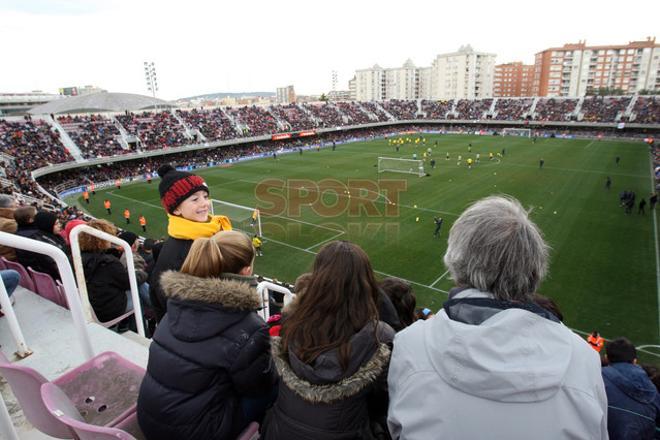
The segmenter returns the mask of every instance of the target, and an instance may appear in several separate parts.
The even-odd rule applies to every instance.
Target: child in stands
[[[160,285],[160,277],[166,270],[179,270],[183,263],[194,240],[198,238],[210,237],[220,231],[227,231],[232,229],[231,222],[227,216],[210,216],[209,188],[200,176],[177,170],[170,165],[164,165],[157,170],[161,180],[159,187],[161,202],[167,213],[168,219],[168,233],[169,237],[164,243],[149,279],[151,302],[159,322],[167,311],[167,301]]]
[[[284,318],[280,338],[273,338],[273,356],[281,381],[276,402],[264,421],[262,435],[264,440],[303,438],[327,439],[332,438],[374,438],[373,431],[382,432],[383,423],[388,404],[386,375],[390,356],[390,344],[394,335],[392,328],[378,320],[378,302],[380,293],[368,258],[364,251],[356,245],[345,241],[336,241],[325,245],[316,257],[312,271],[304,283],[304,293],[296,298],[295,305]]]
[[[250,421],[260,422],[266,409],[274,399],[276,376],[270,353],[270,340],[266,323],[255,313],[261,306],[260,297],[256,290],[257,280],[251,275],[255,253],[249,237],[239,231],[222,231],[209,238],[199,238],[194,241],[179,272],[166,271],[161,278],[162,289],[169,300],[167,313],[156,330],[150,350],[147,373],[141,387],[138,402],[138,418],[145,437],[156,439],[234,439]]]

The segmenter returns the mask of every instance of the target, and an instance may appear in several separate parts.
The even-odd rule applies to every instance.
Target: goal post
[[[262,232],[261,217],[259,209],[255,207],[251,207],[232,203],[215,199],[211,199],[211,211],[213,215],[223,215],[229,217],[232,223],[233,228],[244,232],[253,235],[263,236]]]
[[[424,165],[423,160],[394,158],[386,157],[378,157],[378,173],[389,172],[396,172],[416,175],[420,177],[425,176]]]
[[[502,131],[502,135],[505,136],[510,136],[527,137],[531,137],[531,129],[525,128],[504,128]]]

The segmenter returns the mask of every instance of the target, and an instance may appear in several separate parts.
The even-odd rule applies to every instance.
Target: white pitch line
[[[321,241],[311,246],[310,246],[305,250],[310,250],[335,239],[345,234],[344,230],[343,232],[342,230],[341,232],[327,239]]]
[[[449,272],[449,270],[448,270],[445,272],[439,277],[430,285],[431,287],[435,285],[438,282],[444,278]]]
[[[158,205],[147,202],[146,202],[128,197],[118,194],[117,194],[113,191],[109,191],[108,193],[115,197],[121,198],[129,201],[141,204],[147,206],[158,208],[162,208],[162,205]]]
[[[589,148],[595,141],[596,140],[593,140],[583,148],[585,149]]]

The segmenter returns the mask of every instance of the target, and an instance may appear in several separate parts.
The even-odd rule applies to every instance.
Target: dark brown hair
[[[416,303],[416,297],[409,283],[394,277],[387,277],[380,281],[379,286],[390,299],[396,310],[403,328],[407,327],[417,320],[415,313]]]
[[[378,296],[378,288],[368,256],[359,246],[346,241],[334,241],[323,246],[315,259],[312,271],[305,285],[304,293],[298,300],[294,311],[285,319],[282,327],[283,347],[285,353],[292,349],[299,359],[307,364],[311,363],[323,352],[338,348],[340,366],[345,370],[349,363],[351,337],[370,322],[376,322],[378,318],[377,302]]]

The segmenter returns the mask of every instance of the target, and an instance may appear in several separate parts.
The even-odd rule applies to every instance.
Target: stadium
[[[29,106],[0,95],[0,286],[0,438],[240,439],[331,438],[425,439],[441,433],[451,438],[529,438],[528,419],[540,427],[541,438],[652,438],[660,400],[656,387],[660,362],[660,254],[656,208],[660,176],[660,64],[642,48],[660,49],[652,39],[629,44],[658,68],[647,87],[624,93],[572,93],[559,88],[553,94],[552,65],[535,79],[548,77],[545,90],[512,96],[493,91],[446,99],[422,97],[422,73],[416,73],[416,98],[388,97],[394,87],[382,76],[382,88],[360,85],[360,78],[381,75],[379,66],[356,71],[357,94],[329,93],[315,99],[227,105],[157,99],[152,77],[152,96],[101,91],[66,97],[31,96]],[[631,407],[612,389],[609,374],[620,362],[655,387]],[[461,411],[483,413],[481,422],[464,422]],[[453,53],[486,58],[468,47]],[[452,416],[436,418],[427,408]],[[563,82],[571,76],[565,61]],[[401,70],[418,69],[408,61]]]

